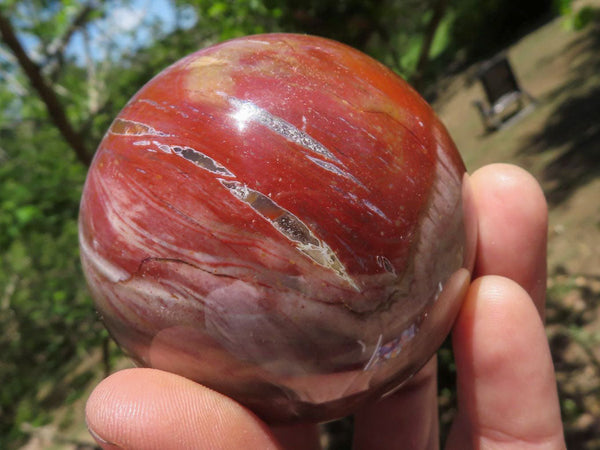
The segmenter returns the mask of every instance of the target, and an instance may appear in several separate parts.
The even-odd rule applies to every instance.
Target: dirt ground
[[[486,99],[483,90],[475,76],[477,65],[447,82],[434,105],[458,146],[470,172],[488,163],[505,162],[516,164],[531,172],[540,182],[549,204],[548,287],[547,330],[553,353],[569,449],[600,449],[600,176],[600,34],[600,22],[579,31],[567,30],[563,18],[548,23],[510,47],[507,54],[521,84],[535,99],[535,107],[497,132],[485,133],[479,114],[471,102]],[[600,2],[583,2],[598,7]]]

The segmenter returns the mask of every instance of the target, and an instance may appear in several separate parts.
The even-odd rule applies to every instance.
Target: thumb
[[[273,449],[280,448],[267,426],[248,410],[227,397],[182,377],[153,369],[132,369],[115,373],[98,385],[88,400],[86,407],[86,419],[91,433],[103,449],[161,449],[236,449],[240,448]]]

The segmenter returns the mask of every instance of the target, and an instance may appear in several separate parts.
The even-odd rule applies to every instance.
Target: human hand
[[[491,165],[476,171],[471,178],[478,214],[479,234],[474,278],[453,329],[452,338],[457,370],[458,412],[446,445],[450,449],[486,448],[565,448],[553,366],[543,324],[546,276],[547,211],[545,201],[537,182],[523,170],[507,165]],[[249,411],[229,398],[182,377],[153,369],[132,369],[119,372],[106,379],[94,391],[87,402],[86,417],[91,432],[103,448],[145,449],[312,449],[320,448],[318,430],[312,425],[270,428]],[[356,449],[426,449],[438,447],[436,357],[394,394],[357,412],[355,419],[354,445]]]

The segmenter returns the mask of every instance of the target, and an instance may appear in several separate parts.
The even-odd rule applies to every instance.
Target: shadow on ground
[[[576,190],[600,174],[600,53],[596,51],[600,46],[600,23],[596,23],[590,31],[584,34],[571,45],[576,48],[570,66],[571,77],[565,84],[545,95],[539,102],[556,105],[543,127],[528,138],[521,149],[521,155],[536,154],[559,150],[549,161],[541,173],[542,181],[546,186],[547,199],[550,205],[556,205],[567,199]],[[574,92],[571,97],[564,98],[564,92]]]
[[[560,270],[550,276],[547,307],[546,324],[555,367],[559,394],[567,444],[567,448],[580,449],[600,448],[600,418],[597,414],[600,396],[600,353],[597,346],[600,341],[600,334],[597,330],[599,318],[597,306],[600,299],[600,276],[580,276],[574,277],[567,274],[566,270]]]

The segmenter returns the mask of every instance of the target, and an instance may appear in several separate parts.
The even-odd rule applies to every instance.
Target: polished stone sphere
[[[113,121],[97,151],[85,183],[80,213],[80,247],[84,272],[101,318],[116,341],[137,364],[177,373],[230,396],[272,424],[329,420],[346,415],[396,388],[429,360],[450,331],[470,279],[476,237],[469,186],[464,165],[450,137],[428,104],[408,84],[384,66],[350,47],[322,38],[290,34],[268,34],[235,39],[189,55],[161,72],[136,94]]]

